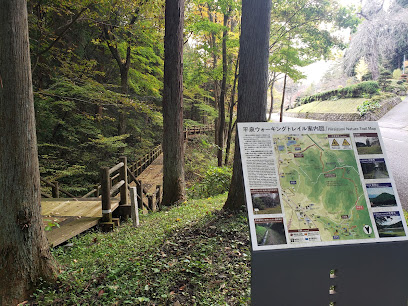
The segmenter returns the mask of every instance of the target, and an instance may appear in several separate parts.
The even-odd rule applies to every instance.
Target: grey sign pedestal
[[[289,249],[256,251],[252,252],[252,270],[251,305],[280,306],[326,306],[330,305],[341,306],[408,306],[408,240],[399,242],[373,243]],[[330,270],[335,270],[334,277],[330,275]],[[334,294],[330,294],[330,289],[334,289]]]

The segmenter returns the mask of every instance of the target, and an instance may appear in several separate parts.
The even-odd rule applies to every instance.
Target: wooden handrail
[[[53,197],[49,195],[42,192],[41,191],[41,196],[45,198],[51,198]]]
[[[125,163],[121,162],[116,165],[109,169],[109,174],[111,174],[118,170],[124,166],[124,164]]]
[[[49,181],[44,179],[40,177],[40,180],[47,185],[51,187],[55,187],[55,185]]]
[[[101,169],[101,183],[102,205],[102,226],[109,228],[113,228],[112,217],[111,197],[116,191],[120,190],[120,200],[119,205],[125,207],[127,206],[128,202],[128,197],[127,193],[128,189],[127,168],[127,157],[122,156],[118,164],[111,168],[105,167]],[[119,177],[120,181],[111,187],[114,178]],[[111,178],[111,174],[118,170],[120,170],[118,174]],[[126,217],[128,213],[122,213],[122,215]]]
[[[119,177],[120,175],[120,173],[119,173],[115,174],[115,175],[111,177],[111,181],[113,181]]]
[[[82,198],[86,198],[95,193],[96,191],[97,193],[97,188],[95,188],[89,192],[82,197]]]
[[[113,186],[112,187],[110,191],[110,195],[112,195],[121,187],[126,183],[124,182],[126,181],[122,180],[120,181],[116,184]]]
[[[72,198],[76,198],[74,195],[63,189],[59,187],[59,186],[58,182],[52,183],[47,180],[44,179],[40,177],[40,180],[47,185],[52,188],[53,197],[56,198],[60,197],[59,196],[59,192],[61,192]]]

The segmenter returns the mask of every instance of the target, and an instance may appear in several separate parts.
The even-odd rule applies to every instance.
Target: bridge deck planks
[[[46,234],[50,245],[56,246],[81,233],[89,229],[98,224],[99,220],[102,216],[101,200],[97,198],[77,199],[59,198],[57,199],[41,199],[43,221],[45,226],[49,223],[58,223],[61,227],[52,227],[51,231],[47,231]],[[112,198],[112,210],[115,210],[118,206],[119,199]]]
[[[154,193],[156,189],[156,185],[162,185],[163,179],[163,154],[160,154],[152,163],[152,164],[147,167],[137,178],[143,182],[144,186],[148,192],[153,194]],[[134,187],[136,183],[132,182],[131,186]]]

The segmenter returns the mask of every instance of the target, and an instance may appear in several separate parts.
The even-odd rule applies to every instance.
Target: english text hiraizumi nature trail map
[[[289,235],[289,239],[292,243],[301,242],[309,242],[375,238],[373,227],[367,207],[366,201],[354,152],[351,143],[349,135],[313,134],[315,135],[274,135],[273,139],[278,161],[278,169],[287,228]]]

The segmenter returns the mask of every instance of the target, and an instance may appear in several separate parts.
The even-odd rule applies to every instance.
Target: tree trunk
[[[123,63],[119,64],[120,68],[121,82],[121,93],[127,96],[128,94],[128,78],[130,66],[130,57],[131,59],[130,52],[131,50],[130,45],[127,48],[127,53],[125,63]],[[126,113],[124,107],[123,109],[119,108],[118,110],[119,114],[118,123],[118,135],[121,135],[126,134]],[[120,152],[122,153],[124,152],[124,148],[121,148]]]
[[[228,14],[224,14],[224,28],[222,40],[222,58],[223,72],[220,95],[219,104],[218,120],[219,124],[218,129],[218,134],[217,141],[218,139],[217,157],[218,167],[222,167],[222,162],[224,143],[225,116],[225,106],[226,86],[226,82],[228,69],[227,60],[227,47],[226,45],[228,32],[227,27],[229,16]]]
[[[284,83],[282,95],[282,101],[280,111],[280,122],[282,122],[283,116],[284,103],[285,97],[286,88],[287,80],[287,74],[285,74],[284,79]]]
[[[183,36],[184,14],[184,0],[171,1],[167,0],[165,10],[165,37],[164,42],[165,50],[164,73],[163,106],[163,152],[164,156],[163,165],[163,205],[169,205],[181,201],[185,199],[184,162],[184,144],[183,121],[183,65],[182,61],[183,57]]]
[[[271,104],[267,121],[270,121],[273,111],[274,99],[273,90],[276,78],[276,72],[273,72],[272,81],[271,80],[270,90]]]
[[[126,51],[126,58],[123,60],[121,56],[117,47],[113,44],[114,38],[111,33],[112,27],[104,24],[102,27],[102,30],[108,47],[119,68],[120,73],[121,85],[121,90],[122,94],[127,95],[128,93],[128,78],[131,61],[131,50],[130,41],[128,41],[128,45]],[[126,133],[126,117],[124,109],[118,109],[119,114],[118,123],[118,135],[122,135]],[[130,25],[133,25],[137,18],[139,9],[137,9],[135,14],[132,19]],[[121,148],[119,152],[124,153],[124,148]],[[127,32],[128,37],[130,38],[131,33]]]
[[[226,146],[225,160],[224,164],[227,165],[228,163],[230,152],[231,142],[232,138],[233,124],[233,112],[235,105],[236,84],[238,79],[239,56],[239,52],[237,58],[236,62],[234,78],[232,91],[231,92],[231,96],[229,108],[229,120],[227,137]]]
[[[42,222],[40,200],[40,185],[35,126],[34,108],[30,61],[26,0],[0,0],[0,80],[0,131],[0,205],[1,209],[0,228],[0,305],[14,305],[27,299],[39,278],[54,280],[56,276],[56,264],[50,253]]]
[[[218,59],[217,61],[216,46],[216,33],[212,30],[211,35],[209,41],[212,52],[212,56],[213,60],[212,62],[213,66],[214,78],[213,84],[214,102],[214,107],[215,109],[219,109],[219,85],[218,81],[215,76],[215,72],[217,65]],[[219,117],[217,117],[214,121],[215,130],[214,137],[214,141],[218,146],[219,140],[219,132],[218,134],[220,124]],[[215,12],[213,16],[213,14],[212,9],[209,3],[207,3],[208,11],[208,16],[210,23],[217,23],[217,15]]]
[[[242,26],[240,42],[240,71],[238,85],[238,101],[237,122],[264,122],[266,119],[268,75],[269,37],[271,5],[271,0],[242,0]],[[225,209],[238,210],[242,208],[245,204],[245,195],[243,183],[242,166],[237,135],[236,140],[232,180],[227,200],[224,206]]]

